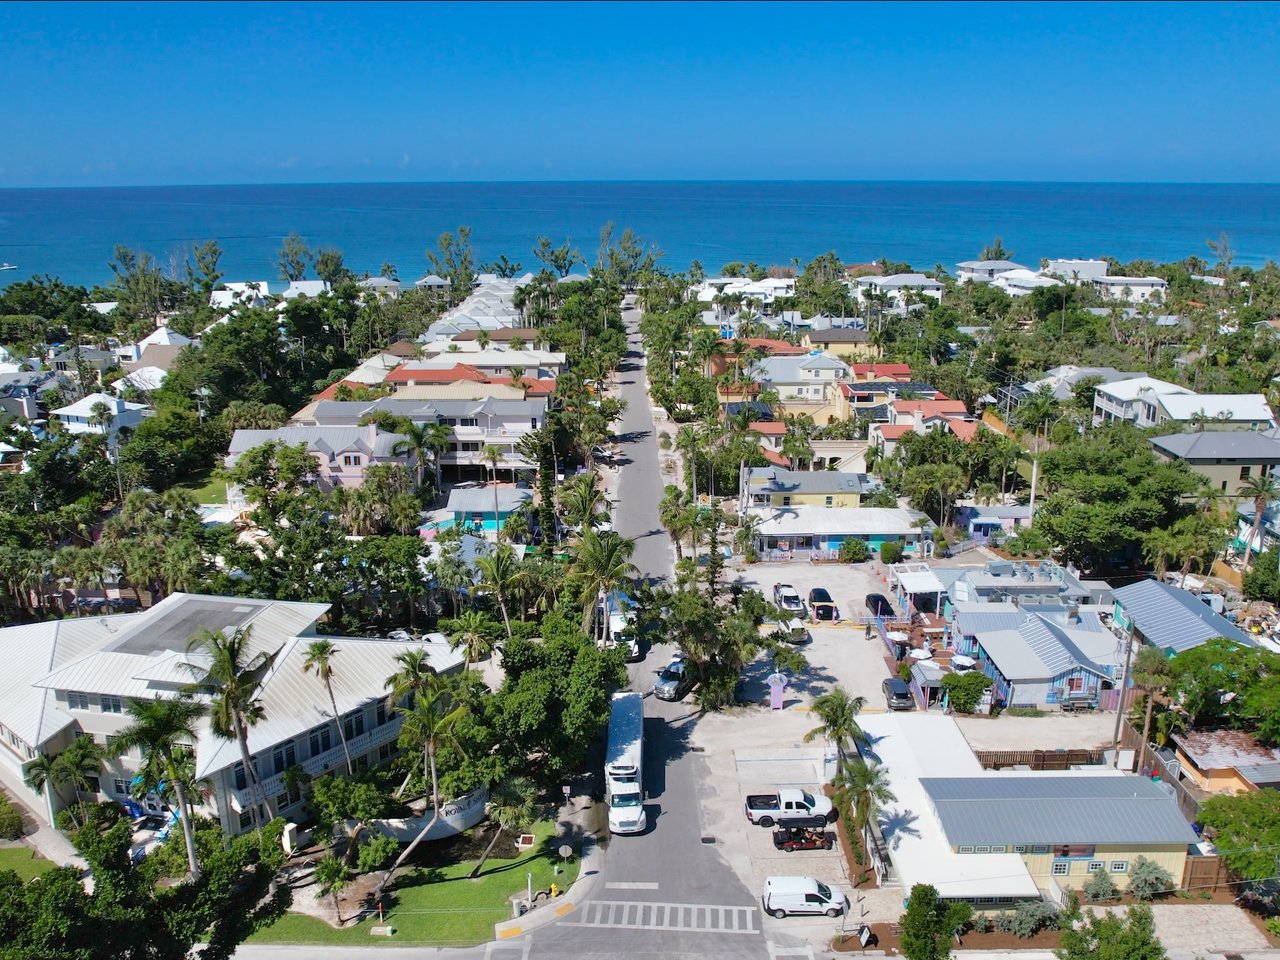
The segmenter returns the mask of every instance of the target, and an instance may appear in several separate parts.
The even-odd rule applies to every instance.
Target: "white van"
[[[790,915],[825,915],[833,918],[839,916],[849,908],[849,899],[839,888],[827,885],[811,877],[793,876],[768,877],[764,882],[762,901],[763,911],[777,919]]]

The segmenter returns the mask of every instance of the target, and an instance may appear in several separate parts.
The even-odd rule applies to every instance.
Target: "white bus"
[[[643,696],[638,692],[620,692],[613,695],[605,767],[606,790],[609,807],[609,826],[612,833],[623,834],[642,833],[646,828],[647,822],[643,806]]]

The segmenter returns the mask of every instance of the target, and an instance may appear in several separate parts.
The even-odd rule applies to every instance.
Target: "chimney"
[[[376,446],[378,429],[376,422],[371,420],[367,425],[367,438],[371,451]]]

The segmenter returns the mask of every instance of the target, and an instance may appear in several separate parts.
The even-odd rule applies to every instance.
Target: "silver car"
[[[654,687],[654,694],[658,699],[672,701],[682,700],[692,686],[692,678],[687,669],[687,665],[684,660],[678,659],[670,662],[660,673]]]

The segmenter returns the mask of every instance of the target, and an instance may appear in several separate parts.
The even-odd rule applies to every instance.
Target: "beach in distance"
[[[110,279],[107,263],[117,242],[145,250],[164,263],[179,259],[190,244],[216,238],[226,251],[221,264],[229,279],[275,279],[274,257],[283,236],[296,231],[313,247],[337,247],[356,271],[376,273],[385,261],[396,265],[402,278],[411,280],[426,270],[425,251],[441,232],[470,225],[475,252],[482,262],[503,254],[529,268],[537,265],[529,250],[540,233],[560,242],[567,236],[593,261],[600,226],[610,221],[662,249],[667,267],[683,271],[695,258],[711,273],[731,260],[787,265],[833,249],[849,263],[886,257],[926,269],[974,257],[997,234],[1018,261],[1034,268],[1042,257],[1100,257],[1173,261],[1192,255],[1209,257],[1205,241],[1228,233],[1239,265],[1259,266],[1280,254],[1280,184],[1216,184],[901,182],[640,182],[392,183],[195,186],[0,190],[0,259],[19,267],[0,275],[0,284],[42,273],[90,286]]]

